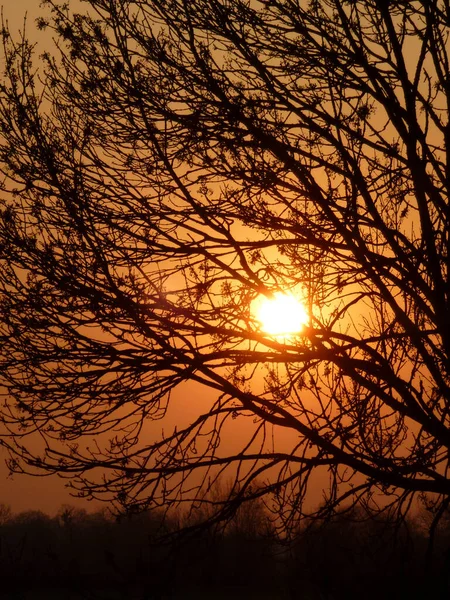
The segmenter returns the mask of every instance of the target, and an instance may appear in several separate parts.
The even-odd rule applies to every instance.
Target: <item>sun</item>
[[[286,336],[301,332],[309,319],[308,313],[304,305],[300,299],[291,294],[280,292],[275,292],[271,298],[263,297],[258,298],[255,302],[254,309],[255,318],[260,322],[262,331],[269,335],[277,336]]]

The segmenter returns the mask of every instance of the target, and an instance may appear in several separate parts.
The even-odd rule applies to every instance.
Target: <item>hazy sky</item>
[[[0,501],[10,505],[14,512],[31,509],[39,509],[49,513],[55,513],[62,503],[78,504],[83,501],[71,498],[62,481],[59,477],[40,477],[14,476],[13,480],[7,478],[8,472],[4,463],[7,454],[0,449]],[[48,34],[37,31],[34,22],[37,17],[49,13],[40,8],[41,0],[0,0],[4,19],[8,21],[11,34],[15,38],[23,28],[25,12],[27,15],[27,25],[26,30],[30,38],[43,44],[49,42]],[[82,505],[89,510],[91,505],[84,501]],[[76,5],[72,0],[70,5]]]
[[[0,6],[2,7],[3,17],[8,20],[10,30],[12,35],[16,35],[23,30],[24,20],[25,14],[27,18],[26,30],[30,38],[34,40],[43,40],[48,39],[48,33],[36,31],[35,22],[36,18],[40,16],[44,16],[49,14],[49,8],[40,8],[41,0],[0,0]],[[80,0],[64,0],[69,2],[69,6],[75,9],[80,8]]]
[[[0,449],[0,502],[9,504],[14,512],[32,509],[40,509],[50,514],[54,514],[63,503],[67,503],[81,505],[89,510],[93,506],[85,501],[72,498],[65,486],[65,482],[56,476],[48,477],[35,477],[15,475],[13,479],[7,479],[8,471],[4,463],[7,454]],[[0,0],[0,6],[3,1],[3,16],[8,22],[10,30],[12,36],[18,38],[19,32],[23,29],[24,15],[28,12],[26,32],[29,38],[47,49],[51,48],[51,37],[48,32],[38,32],[34,22],[37,17],[48,13],[39,8],[40,0]],[[182,398],[189,390],[189,383],[184,385],[183,389],[177,392]],[[70,6],[76,9],[80,7],[79,0],[70,0]],[[318,491],[324,486],[320,475],[316,484]],[[189,420],[190,416],[185,405],[183,411],[183,417]],[[197,389],[193,395],[197,399],[201,398],[201,394]],[[178,412],[176,421],[180,427],[180,414]],[[174,403],[175,393],[170,404],[176,407]],[[289,433],[285,441],[289,443]],[[158,422],[155,427],[160,428],[161,426]],[[38,57],[39,50],[35,56]],[[233,432],[236,438],[236,431]]]
[[[47,13],[49,11],[40,8],[41,0],[0,0],[2,6],[4,18],[8,20],[12,35],[14,35],[23,28],[24,18],[26,13],[28,22],[27,29],[31,34],[32,29],[35,29],[33,21],[40,15]]]

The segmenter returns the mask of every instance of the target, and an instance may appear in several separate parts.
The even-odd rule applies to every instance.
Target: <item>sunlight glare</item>
[[[258,301],[255,307],[255,314],[256,318],[261,324],[262,330],[267,334],[277,336],[291,335],[300,332],[308,322],[309,317],[304,305],[299,299],[292,295],[281,292],[277,292],[270,298],[264,298]]]

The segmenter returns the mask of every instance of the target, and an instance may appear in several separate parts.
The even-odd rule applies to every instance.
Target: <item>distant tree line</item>
[[[0,503],[0,578],[5,597],[27,599],[64,597],[68,599],[137,600],[155,599],[254,598],[318,600],[327,599],[334,600],[394,598],[448,598],[450,520],[444,517],[435,536],[431,556],[427,526],[432,519],[425,509],[417,516],[399,525],[396,520],[353,507],[339,512],[331,520],[305,522],[293,540],[279,539],[263,503],[255,501],[252,506],[246,505],[226,524],[212,528],[194,527],[206,517],[194,510],[170,516],[148,512],[117,519],[106,508],[92,513],[65,504],[53,518],[40,511],[28,511],[16,514]],[[194,534],[186,536],[190,526]]]

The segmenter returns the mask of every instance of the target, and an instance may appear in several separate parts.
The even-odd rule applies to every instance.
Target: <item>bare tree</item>
[[[390,511],[405,512],[416,494],[431,494],[438,510],[449,502],[450,395],[449,172],[449,0],[383,2],[379,0],[89,0],[88,14],[74,14],[65,6],[46,0],[48,16],[37,23],[54,35],[55,51],[38,58],[25,38],[15,42],[3,28],[5,71],[0,95],[1,161],[4,175],[1,224],[1,382],[6,392],[2,406],[3,446],[9,449],[11,470],[68,475],[79,493],[114,500],[129,510],[202,498],[217,477],[234,477],[229,507],[264,494],[287,528],[308,510],[307,493],[312,473],[328,473],[329,488],[321,513],[349,500],[358,503],[383,494]],[[302,296],[307,303],[309,322],[299,333],[282,337],[265,333],[253,312],[254,300],[281,290]],[[195,402],[199,388],[210,390]]]

